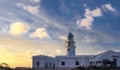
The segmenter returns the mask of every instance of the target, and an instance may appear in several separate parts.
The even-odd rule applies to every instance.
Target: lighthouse
[[[69,31],[66,42],[67,55],[70,56],[75,56],[75,51],[76,45],[75,47],[74,37],[72,33],[70,32]]]

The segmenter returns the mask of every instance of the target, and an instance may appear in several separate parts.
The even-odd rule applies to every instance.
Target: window
[[[38,60],[37,65],[38,67],[40,64]]]
[[[76,65],[79,65],[79,62],[77,60]]]
[[[55,68],[55,62],[53,65],[53,68]]]
[[[65,65],[65,64],[64,60],[62,63],[61,61],[61,65]]]
[[[69,49],[68,50],[69,52]]]
[[[68,42],[68,46],[70,46],[70,42]]]
[[[50,63],[50,68],[51,66],[51,61]]]
[[[46,62],[45,64],[45,68],[48,68],[48,64]]]

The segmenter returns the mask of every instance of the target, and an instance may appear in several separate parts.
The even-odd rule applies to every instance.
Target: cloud
[[[89,44],[87,43],[92,43],[96,41],[96,39],[88,37],[89,36],[85,36],[82,41],[82,43]]]
[[[59,54],[61,53],[61,50],[60,49],[56,49],[55,52]]]
[[[87,4],[83,4],[83,7],[87,8]]]
[[[19,3],[15,4],[19,7],[20,7],[29,12],[33,14],[35,14],[39,13],[39,6],[32,6],[28,5],[28,6],[21,3]],[[36,0],[36,1],[37,1],[38,0]]]
[[[49,38],[50,40],[50,37],[45,28],[39,28],[34,31],[36,32],[30,33],[30,37],[34,37],[41,38]]]
[[[98,17],[102,16],[102,14],[101,9],[97,8],[96,9],[91,11],[92,10],[86,9],[85,11],[85,15],[84,13],[85,18],[80,19],[76,21],[76,23],[79,27],[83,27],[89,30],[91,30],[91,27],[94,20],[94,17]]]
[[[35,2],[36,3],[40,2],[40,0],[31,0],[31,2]]]
[[[93,17],[97,17],[102,16],[102,12],[100,8],[98,8],[92,11]]]
[[[24,8],[24,9],[33,14],[35,14],[39,12],[39,8],[38,10],[39,6],[35,7],[31,6],[27,6],[25,7]]]
[[[91,17],[87,17],[80,20],[77,20],[76,24],[80,27],[85,27],[87,29],[91,30],[91,26],[93,22],[94,19]]]
[[[110,3],[108,4],[102,5],[102,7],[105,11],[106,10],[113,12],[116,12],[116,9],[113,7],[112,6]]]
[[[66,40],[66,36],[60,36],[59,38],[63,40]]]
[[[97,9],[91,11],[88,9],[85,10],[85,15],[83,16],[88,17],[89,16],[94,17],[98,17],[102,15],[101,10],[99,8],[95,8]]]
[[[11,23],[10,28],[9,34],[10,33],[12,35],[19,35],[27,33],[29,31],[29,27],[26,23],[22,22],[14,22],[16,23]]]

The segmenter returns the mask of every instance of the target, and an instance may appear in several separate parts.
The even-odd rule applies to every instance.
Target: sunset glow
[[[88,55],[89,54],[97,54],[104,51],[109,50],[111,49],[116,51],[120,51],[120,7],[119,5],[120,1],[109,0],[107,1],[92,0],[94,1],[86,0],[36,0],[0,0],[0,63],[6,62],[10,67],[31,67],[32,65],[32,56],[35,55],[46,55],[51,56],[62,55],[66,55],[66,51],[65,44],[66,35],[70,32],[72,32],[74,36],[76,44],[76,54]]]

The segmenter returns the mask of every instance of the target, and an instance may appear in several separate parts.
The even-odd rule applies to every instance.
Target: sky
[[[44,55],[51,56],[62,55],[66,55],[65,40],[66,37],[69,32],[73,32],[76,48],[76,54],[79,55],[93,55],[98,54],[105,51],[112,50],[116,51],[120,51],[120,8],[119,3],[120,5],[120,0],[114,1],[116,0],[0,0],[0,63],[5,62],[11,67],[32,67],[32,56],[35,55]]]

